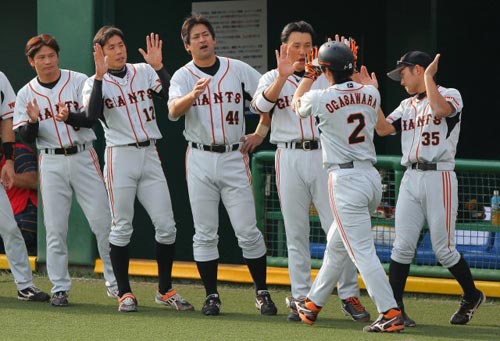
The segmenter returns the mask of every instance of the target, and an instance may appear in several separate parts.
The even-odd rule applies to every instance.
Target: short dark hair
[[[329,70],[333,73],[332,74],[335,84],[341,84],[348,81],[352,81],[353,70],[349,70],[337,71]]]
[[[282,44],[287,42],[289,37],[293,32],[308,33],[310,34],[313,41],[314,41],[315,37],[315,33],[313,27],[308,23],[304,21],[299,21],[295,22],[292,22],[287,24],[283,29],[281,33],[281,40]]]
[[[195,25],[202,24],[206,26],[214,39],[215,39],[215,30],[210,22],[207,18],[200,14],[193,13],[188,17],[186,18],[182,26],[181,31],[181,38],[185,44],[190,44],[190,33]]]
[[[106,26],[101,27],[95,35],[93,41],[93,45],[98,44],[102,46],[106,44],[108,40],[114,36],[119,36],[125,43],[124,35],[122,31],[118,28],[110,25],[106,25]]]
[[[58,55],[60,50],[58,43],[54,37],[48,34],[40,34],[29,39],[26,45],[25,49],[25,53],[27,57],[33,58],[43,46],[47,46],[55,50]]]

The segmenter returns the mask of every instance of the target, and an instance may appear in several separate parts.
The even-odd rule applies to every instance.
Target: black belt
[[[151,141],[149,140],[147,140],[145,141],[133,143],[128,144],[127,146],[133,146],[138,148],[141,147],[147,147],[151,145]]]
[[[435,163],[412,163],[410,167],[411,169],[415,169],[425,171],[433,170],[433,171],[437,170],[437,164]]]
[[[79,152],[78,147],[77,145],[74,146],[66,148],[57,148],[53,149],[45,148],[44,151],[47,154],[67,155],[71,155],[75,154]],[[80,151],[86,150],[85,149],[85,145],[80,145],[81,147]]]
[[[219,153],[224,153],[230,151],[235,151],[239,149],[240,148],[240,144],[239,143],[231,145],[221,145],[217,144],[211,145],[206,145],[192,142],[192,146],[194,147],[201,150]]]
[[[320,148],[320,143],[316,140],[312,140],[314,141],[293,142],[286,142],[285,145],[286,148],[298,149],[309,150],[315,150]]]
[[[354,168],[354,164],[352,160],[351,162],[344,163],[342,164],[338,164],[338,167],[341,169],[349,169]]]

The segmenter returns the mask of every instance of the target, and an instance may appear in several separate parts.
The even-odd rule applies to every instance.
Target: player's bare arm
[[[241,153],[246,154],[244,153],[252,152],[261,144],[267,135],[270,129],[271,123],[271,118],[269,113],[261,113],[259,123],[254,133],[242,136],[243,147],[242,145]]]
[[[182,97],[176,99],[170,102],[169,107],[169,114],[172,118],[176,119],[184,115],[191,107],[194,101],[205,91],[208,86],[210,82],[211,78],[200,78],[195,85],[192,91]]]
[[[292,108],[294,112],[298,114],[297,110],[298,108],[298,103],[300,102],[300,98],[307,92],[310,90],[314,82],[315,81],[309,78],[303,78],[294,94],[292,101]]]
[[[438,87],[435,81],[435,76],[438,70],[438,65],[440,57],[440,54],[436,54],[435,58],[431,63],[426,69],[424,73],[424,79],[427,97],[428,97],[431,108],[436,117],[441,118],[446,117],[454,113],[455,109],[450,102],[446,101],[446,99],[442,96],[438,90]]]
[[[20,188],[36,190],[38,189],[38,172],[36,171],[27,171],[29,172],[19,173],[15,173],[14,182],[13,181],[13,186]]]
[[[383,109],[379,109],[378,114],[378,118],[376,127],[376,131],[379,136],[385,136],[396,133],[396,129],[393,125],[386,121],[385,116],[382,110]]]
[[[162,57],[162,49],[163,43],[158,34],[152,33],[146,37],[146,46],[147,48],[145,52],[142,48],[137,49],[141,54],[146,62],[153,67],[154,71],[158,71],[163,68]]]
[[[93,52],[95,64],[96,71],[95,78],[97,80],[102,80],[109,67],[107,60],[108,57],[105,56],[101,45],[99,44],[95,44],[94,47],[94,52]]]
[[[1,121],[2,142],[5,156],[6,156],[6,161],[1,171],[0,175],[1,181],[6,189],[12,188],[14,181],[15,176],[14,165],[14,154],[15,134],[12,129],[12,125],[13,119],[9,118]]]

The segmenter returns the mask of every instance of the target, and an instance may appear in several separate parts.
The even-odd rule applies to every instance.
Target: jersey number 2
[[[234,111],[234,113],[231,109],[226,116],[226,121],[227,121],[229,125],[238,125],[239,123],[239,113],[238,111]]]
[[[352,133],[348,138],[349,144],[355,144],[360,143],[365,141],[365,136],[359,134],[366,125],[364,115],[361,113],[354,113],[356,114],[352,114],[347,117],[347,122],[350,124],[355,123],[355,121],[358,121],[358,125],[357,125]]]

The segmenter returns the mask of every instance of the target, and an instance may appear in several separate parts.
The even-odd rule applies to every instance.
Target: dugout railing
[[[489,214],[490,199],[494,189],[500,189],[500,161],[457,159],[455,169],[458,181],[459,204],[456,227],[457,248],[469,263],[474,277],[483,280],[500,281],[500,227],[491,225]],[[287,267],[288,263],[285,231],[276,187],[274,161],[275,151],[261,151],[253,155],[252,164],[253,181],[258,225],[265,237],[268,248],[268,266]],[[376,167],[382,175],[383,196],[379,207],[376,212],[372,212],[372,230],[378,256],[387,272],[394,235],[394,211],[400,183],[405,170],[400,164],[400,156],[378,156]],[[452,278],[450,272],[438,264],[431,247],[429,233],[424,225],[419,242],[415,258],[410,270],[411,276]],[[326,242],[315,207],[310,207],[310,235],[312,264],[313,268],[320,268]]]

